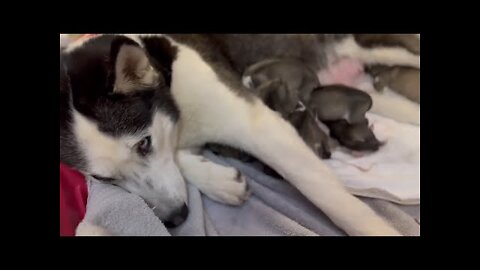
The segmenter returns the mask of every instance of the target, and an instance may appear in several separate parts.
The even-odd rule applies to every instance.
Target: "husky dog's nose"
[[[172,214],[164,223],[167,228],[171,228],[176,227],[183,223],[187,218],[189,213],[189,210],[186,204],[184,204],[180,209]]]

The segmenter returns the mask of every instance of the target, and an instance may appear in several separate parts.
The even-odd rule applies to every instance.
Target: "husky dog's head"
[[[60,74],[60,155],[61,161],[95,178],[121,187],[140,196],[148,203],[167,226],[176,226],[186,218],[187,212],[186,204],[187,196],[185,183],[175,162],[174,153],[176,146],[179,111],[170,93],[171,66],[176,56],[176,48],[171,45],[167,39],[161,37],[147,38],[137,42],[127,37],[106,35],[93,38],[73,49],[69,48],[61,53]]]

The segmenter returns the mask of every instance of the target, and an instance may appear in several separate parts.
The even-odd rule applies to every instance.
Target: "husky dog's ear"
[[[111,53],[110,59],[112,60],[113,82],[113,91],[117,93],[129,93],[158,85],[162,81],[162,77],[154,68],[150,62],[148,57],[144,50],[137,43],[125,37],[120,37],[112,42]]]

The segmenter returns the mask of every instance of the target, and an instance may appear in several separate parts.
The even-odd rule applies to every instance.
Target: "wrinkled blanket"
[[[342,236],[346,234],[335,226],[325,215],[294,188],[284,180],[276,179],[264,174],[256,169],[250,164],[243,163],[237,160],[218,157],[208,151],[205,155],[210,159],[221,164],[229,164],[239,169],[246,177],[252,191],[251,197],[241,206],[228,206],[211,200],[202,194],[193,186],[189,184],[189,203],[190,213],[186,222],[176,228],[168,230],[141,198],[118,187],[102,183],[93,179],[89,179],[89,195],[87,205],[86,221],[104,228],[114,235],[125,236],[238,236],[246,235],[253,236]],[[383,200],[367,198],[360,198],[373,208],[376,212],[387,220],[404,235],[419,235],[420,229],[419,221],[420,217],[419,206],[403,206]]]

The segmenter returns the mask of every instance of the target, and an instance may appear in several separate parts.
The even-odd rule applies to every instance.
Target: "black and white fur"
[[[368,63],[399,64],[419,67],[419,57],[398,48],[367,49],[359,47],[350,35],[263,35],[263,39],[253,35],[125,35],[121,36],[100,36],[71,45],[61,53],[61,107],[60,153],[61,160],[85,173],[110,181],[144,198],[162,220],[169,221],[185,206],[187,195],[184,179],[199,188],[204,194],[218,201],[235,205],[243,202],[248,192],[246,182],[235,169],[210,162],[199,154],[198,149],[207,142],[219,143],[242,149],[260,159],[278,172],[324,212],[349,235],[400,235],[396,231],[367,206],[348,192],[324,163],[306,145],[292,126],[245,89],[240,79],[244,68],[262,59],[273,57],[299,57],[314,70],[328,65],[332,58],[343,56],[356,57]],[[138,145],[143,145],[147,137],[151,137],[151,145],[146,155],[140,154]]]

